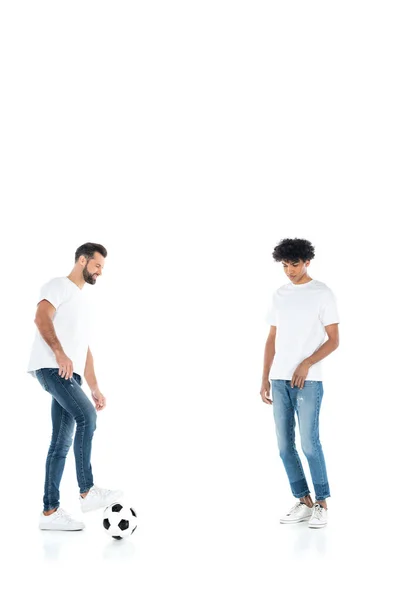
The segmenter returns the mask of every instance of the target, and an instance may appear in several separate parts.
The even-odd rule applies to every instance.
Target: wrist
[[[305,365],[309,368],[314,364],[312,360],[310,359],[312,358],[308,358],[304,360],[303,363]]]
[[[98,385],[97,381],[89,378],[85,377],[86,381],[91,392],[98,390]]]

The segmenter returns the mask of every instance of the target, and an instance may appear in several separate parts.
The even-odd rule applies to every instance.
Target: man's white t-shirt
[[[90,316],[89,307],[84,292],[67,277],[58,277],[47,282],[41,289],[38,301],[46,300],[52,304],[56,310],[53,321],[55,331],[65,353],[71,360],[73,364],[73,371],[83,377],[89,344],[90,330]],[[58,368],[54,353],[37,330],[31,352],[28,368],[28,372],[34,376],[36,370],[43,368]]]
[[[266,318],[268,325],[277,326],[275,346],[275,354],[270,373],[270,379],[280,379],[291,380],[295,370],[302,361],[312,355],[324,342],[326,338],[325,326],[339,322],[339,318],[335,296],[330,288],[325,284],[314,279],[306,283],[296,285],[291,282],[280,287],[273,295],[272,301]],[[322,363],[320,361],[310,367],[306,380],[322,381]]]

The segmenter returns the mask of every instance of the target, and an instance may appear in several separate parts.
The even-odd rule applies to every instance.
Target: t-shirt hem
[[[28,368],[26,372],[36,378],[36,371],[42,369],[56,369],[60,368],[58,366],[48,365],[42,365],[42,366],[34,368]],[[74,369],[74,371],[73,372],[83,378],[83,370],[81,369]]]
[[[283,376],[277,376],[273,375],[275,376],[268,378],[271,380],[284,380],[289,381],[293,378],[290,376],[289,378],[287,375]],[[304,380],[307,381],[323,381],[322,377],[320,376],[318,377],[308,377]]]

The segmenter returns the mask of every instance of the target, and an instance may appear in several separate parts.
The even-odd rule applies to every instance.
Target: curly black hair
[[[81,255],[84,255],[88,259],[92,259],[97,251],[105,258],[107,257],[107,251],[105,247],[101,244],[93,243],[88,242],[80,246],[75,252],[75,264]]]
[[[305,262],[314,258],[315,254],[313,245],[308,240],[296,238],[293,239],[285,238],[274,248],[272,255],[276,262],[286,261],[295,262],[301,260]]]

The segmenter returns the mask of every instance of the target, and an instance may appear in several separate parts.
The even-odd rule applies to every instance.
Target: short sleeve
[[[276,313],[275,300],[274,296],[273,296],[268,307],[267,312],[265,319],[265,320],[267,324],[272,326],[276,326],[277,323],[276,318]]]
[[[326,326],[331,324],[335,324],[340,322],[336,298],[333,292],[330,289],[324,296],[321,306],[320,313],[320,318],[323,325]]]
[[[57,278],[51,280],[42,286],[39,296],[38,303],[42,301],[42,300],[46,300],[52,304],[56,310],[65,299],[65,287],[60,280]]]

